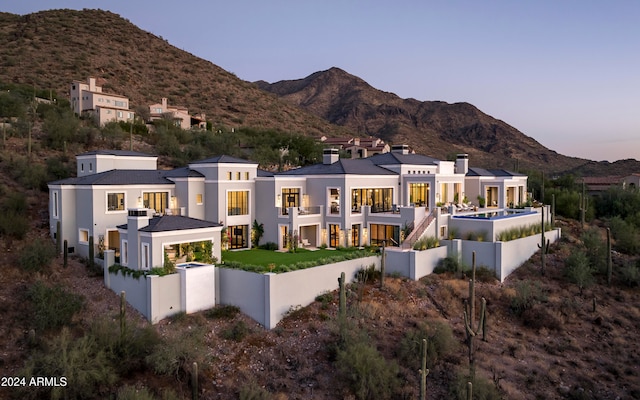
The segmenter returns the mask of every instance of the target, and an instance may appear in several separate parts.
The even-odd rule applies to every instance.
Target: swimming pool
[[[187,268],[191,268],[203,266],[208,265],[208,264],[199,263],[195,262],[189,262],[187,263],[182,263],[177,265],[176,267]]]
[[[526,215],[536,214],[536,211],[526,211],[504,210],[497,210],[495,211],[470,214],[460,215],[454,215],[453,218],[461,219],[484,220],[494,220],[507,218]]]

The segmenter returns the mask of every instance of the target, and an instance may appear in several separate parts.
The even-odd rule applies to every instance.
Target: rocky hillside
[[[337,68],[315,73],[303,79],[269,84],[265,82],[254,84],[242,80],[212,63],[175,47],[162,38],[140,29],[121,16],[107,11],[86,9],[81,11],[69,10],[44,11],[23,16],[0,12],[0,82],[28,84],[39,90],[53,89],[62,98],[68,97],[69,82],[95,76],[105,91],[129,96],[133,107],[143,107],[166,96],[171,104],[187,106],[191,112],[204,112],[214,126],[268,128],[317,136],[374,135],[393,143],[408,143],[420,152],[443,159],[451,157],[460,152],[470,153],[472,166],[530,169],[544,169],[550,172],[574,171],[579,173],[588,160],[563,156],[549,149],[500,120],[487,115],[468,103],[421,102],[414,99],[402,99],[391,93],[379,91],[360,79]],[[611,175],[608,163],[588,164],[589,174]],[[640,163],[633,161],[625,170],[640,170]]]
[[[67,10],[45,11],[22,16],[0,12],[0,82],[29,84],[38,89],[53,89],[60,97],[68,98],[69,84],[74,80],[86,80],[89,75],[97,78],[104,91],[128,96],[133,107],[146,106],[167,96],[170,104],[187,106],[190,112],[204,112],[213,125],[231,127],[248,126],[258,128],[266,127],[315,135],[322,134],[342,134],[345,130],[278,99],[210,62],[175,47],[162,38],[140,29],[119,15],[106,11],[85,9],[81,11]]]

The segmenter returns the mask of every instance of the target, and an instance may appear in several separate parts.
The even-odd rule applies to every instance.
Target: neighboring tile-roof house
[[[141,232],[162,232],[184,230],[209,228],[222,226],[221,224],[183,216],[179,216],[165,215],[166,216],[155,217],[150,219],[148,225],[140,229]],[[127,229],[128,224],[121,225],[118,225],[117,228],[122,229]]]
[[[340,175],[346,174],[367,175],[397,175],[395,173],[372,163],[370,159],[341,159],[331,164],[316,164],[279,173],[275,175],[331,175],[335,174]]]
[[[150,184],[154,185],[159,184],[175,184],[165,177],[168,171],[160,170],[111,170],[95,174],[87,175],[81,177],[67,178],[49,183],[55,185],[123,185]]]

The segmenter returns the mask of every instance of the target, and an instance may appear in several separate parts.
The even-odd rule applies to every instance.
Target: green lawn
[[[249,249],[251,250],[231,251],[222,251],[222,262],[227,266],[233,268],[239,268],[256,272],[267,271],[269,264],[274,264],[275,268],[272,272],[285,272],[289,270],[302,269],[317,265],[336,262],[345,259],[357,258],[375,254],[370,251],[353,249],[332,250],[328,249],[320,249],[313,251],[302,249],[298,249],[295,253],[281,252],[259,249]]]
[[[244,264],[259,265],[267,267],[271,263],[278,265],[288,265],[303,261],[313,261],[321,258],[332,257],[340,254],[345,250],[339,250],[320,249],[313,251],[302,249],[298,249],[296,253],[270,251],[261,249],[249,249],[251,250],[231,251],[222,251],[222,261],[236,261]]]

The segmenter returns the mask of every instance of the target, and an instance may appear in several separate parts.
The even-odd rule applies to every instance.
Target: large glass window
[[[429,193],[430,187],[428,183],[409,183],[409,201],[412,205],[421,207],[422,206],[429,207]]]
[[[282,215],[288,215],[288,207],[300,207],[300,188],[282,188]]]
[[[354,224],[353,226],[352,224],[351,237],[351,246],[355,247],[359,247],[360,245],[360,229],[361,225],[359,224]]]
[[[124,199],[125,193],[107,193],[107,211],[121,211],[125,210],[125,206]]]
[[[330,188],[329,190],[328,188],[329,194],[329,210],[330,214],[339,214],[340,212],[340,189],[338,188]]]
[[[230,216],[235,215],[249,215],[249,207],[248,203],[249,193],[248,191],[230,191],[227,193],[228,197],[227,202],[228,214],[226,214]]]
[[[384,241],[386,246],[399,246],[400,226],[395,225],[370,224],[370,237],[371,245],[382,246]]]
[[[378,188],[374,189],[352,189],[352,212],[361,213],[361,207],[366,205],[371,207],[371,211],[372,213],[392,211],[393,207],[392,201],[393,197],[393,188]]]
[[[248,225],[237,225],[228,227],[228,232],[230,248],[232,249],[247,248],[248,246]]]
[[[144,192],[143,195],[143,204],[145,208],[152,209],[157,213],[164,213],[168,206],[168,192]]]
[[[336,224],[330,224],[329,227],[329,247],[335,248],[339,247],[340,244],[339,239],[340,226]]]

